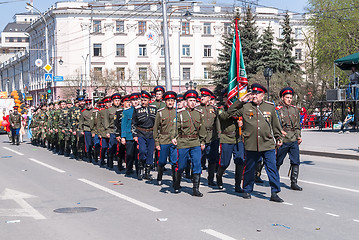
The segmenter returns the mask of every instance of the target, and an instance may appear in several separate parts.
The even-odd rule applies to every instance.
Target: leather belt
[[[231,135],[236,135],[236,132],[234,131],[223,131],[222,134]]]
[[[180,138],[198,138],[198,135],[179,135]]]
[[[153,128],[145,129],[146,128],[136,127],[138,130],[145,132],[152,132],[153,130]]]

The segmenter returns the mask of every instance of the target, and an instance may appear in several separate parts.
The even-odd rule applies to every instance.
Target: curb
[[[322,152],[306,150],[300,150],[300,154],[305,155],[315,156],[319,156],[333,158],[347,159],[354,160],[359,160],[359,156],[348,154],[333,153],[329,152]]]

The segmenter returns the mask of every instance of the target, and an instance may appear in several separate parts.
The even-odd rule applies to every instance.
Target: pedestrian
[[[189,90],[184,94],[184,98],[187,104],[186,108],[183,108],[177,111],[176,126],[171,135],[172,143],[177,146],[178,152],[178,162],[176,170],[174,187],[175,193],[179,193],[182,174],[187,165],[188,155],[191,159],[193,173],[192,175],[193,189],[193,196],[201,197],[204,195],[199,191],[200,177],[202,172],[201,163],[201,151],[205,150],[206,136],[206,130],[202,112],[198,109],[195,108],[196,102],[198,95],[197,91],[193,90]]]
[[[9,116],[9,120],[11,132],[12,142],[13,145],[19,145],[19,132],[21,127],[22,117],[20,113],[18,111],[18,106],[14,106],[13,109],[14,110]]]
[[[261,156],[262,157],[266,168],[271,188],[271,194],[270,201],[283,202],[283,200],[276,194],[280,192],[280,181],[278,171],[276,167],[276,147],[282,146],[282,130],[277,116],[275,111],[274,104],[263,100],[264,97],[268,90],[263,86],[254,82],[251,86],[251,92],[247,93],[232,105],[228,110],[228,114],[231,116],[243,117],[243,132],[242,132],[244,139],[246,162],[243,183],[243,198],[250,200],[254,185],[255,167]]]
[[[281,104],[276,107],[277,112],[278,110],[281,125],[283,130],[283,145],[278,148],[276,156],[277,165],[278,171],[288,153],[289,155],[291,167],[291,173],[290,177],[291,183],[291,189],[294,190],[302,191],[301,187],[297,185],[297,181],[299,173],[300,157],[299,146],[302,141],[301,135],[300,118],[300,109],[292,105],[292,102],[294,94],[294,89],[290,87],[284,87],[280,92]]]

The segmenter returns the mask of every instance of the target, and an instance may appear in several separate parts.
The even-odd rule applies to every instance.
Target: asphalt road
[[[182,183],[183,191],[179,194],[172,193],[169,170],[164,178],[164,186],[158,186],[150,182],[136,180],[90,163],[73,160],[55,155],[45,149],[25,143],[19,146],[9,145],[6,135],[1,135],[0,140],[0,239],[57,239],[61,240],[82,239],[90,240],[97,239],[245,239],[357,239],[359,235],[359,161],[309,156],[302,156],[302,162],[299,185],[305,188],[303,192],[292,191],[287,187],[290,183],[287,175],[289,165],[287,159],[280,172],[282,185],[281,197],[286,201],[281,203],[269,202],[270,190],[267,181],[262,185],[256,185],[252,200],[246,200],[233,191],[233,164],[224,177],[224,191],[206,186],[207,172],[203,172],[200,190],[205,194],[203,198],[191,197],[191,182]],[[55,209],[86,207],[96,208],[96,211],[77,213],[55,213]]]

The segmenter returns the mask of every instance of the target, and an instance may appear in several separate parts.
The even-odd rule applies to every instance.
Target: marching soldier
[[[205,150],[206,134],[206,130],[202,112],[198,109],[195,108],[196,100],[198,93],[194,90],[189,90],[183,95],[187,103],[187,107],[177,111],[177,118],[175,130],[171,133],[172,143],[177,146],[178,152],[178,162],[176,170],[174,187],[175,193],[179,193],[182,174],[187,165],[188,156],[190,155],[190,159],[192,163],[193,175],[192,174],[193,190],[193,196],[201,197],[204,195],[199,190],[201,170],[201,150]]]
[[[206,140],[205,149],[202,153],[202,160],[201,158],[202,167],[204,167],[208,158],[208,186],[215,186],[214,181],[214,176],[219,155],[218,153],[219,145],[219,140],[218,136],[220,131],[220,123],[218,117],[218,111],[216,107],[210,105],[210,99],[213,94],[210,90],[205,88],[200,88],[201,96],[201,103],[198,107],[201,111],[204,117],[204,124],[207,132],[206,136]]]
[[[69,157],[71,150],[71,141],[70,137],[71,137],[69,130],[70,130],[70,117],[71,119],[70,113],[70,109],[72,106],[72,102],[69,98],[68,100],[64,101],[61,103],[62,107],[61,114],[60,112],[59,119],[59,125],[58,123],[59,129],[59,133],[60,155],[64,154],[65,157]]]
[[[297,181],[299,173],[300,157],[299,150],[299,146],[302,141],[301,135],[300,118],[300,112],[298,108],[292,105],[291,105],[294,93],[293,88],[289,87],[285,87],[280,91],[280,95],[282,102],[277,108],[284,133],[283,144],[277,151],[277,165],[278,171],[283,162],[285,157],[288,153],[289,155],[291,166],[291,189],[294,190],[302,191],[301,187],[297,185]]]
[[[263,101],[264,96],[267,91],[266,87],[256,83],[251,85],[252,92],[246,94],[239,100],[234,103],[228,110],[228,114],[231,116],[242,116],[243,120],[243,134],[246,153],[246,163],[243,182],[243,198],[250,199],[254,184],[254,177],[255,165],[258,161],[260,157],[262,157],[266,168],[271,188],[271,201],[280,202],[284,202],[277,194],[280,190],[280,181],[278,171],[276,167],[275,147],[282,145],[282,130],[278,119],[276,115],[275,109],[273,104],[269,102]]]
[[[53,139],[54,153],[59,153],[59,119],[61,111],[61,106],[60,106],[62,101],[55,103],[55,107],[53,117]]]
[[[150,104],[154,106],[155,106],[157,110],[165,107],[165,103],[162,101],[163,95],[165,91],[164,87],[162,86],[156,86],[153,91],[155,95],[155,101]]]
[[[70,136],[71,142],[71,146],[73,155],[76,160],[82,159],[83,157],[84,139],[84,135],[80,134],[80,132],[78,128],[81,112],[83,109],[85,103],[84,98],[84,96],[78,96],[73,107],[70,110],[70,130],[71,138]]]
[[[53,123],[54,107],[54,103],[49,103],[48,110],[46,112],[47,117],[46,130],[47,150],[51,150],[53,146],[52,147],[53,129]]]
[[[174,107],[177,95],[174,91],[169,91],[164,93],[163,98],[165,101],[166,107],[158,110],[156,116],[155,123],[153,129],[153,136],[155,140],[155,144],[156,148],[159,153],[158,170],[157,181],[158,185],[162,185],[162,178],[165,166],[167,162],[167,157],[169,157],[170,163],[172,167],[172,174],[173,184],[175,181],[175,169],[177,161],[177,150],[175,145],[171,141],[171,134],[175,129],[176,110]]]
[[[153,159],[154,147],[155,143],[153,137],[153,128],[157,110],[155,106],[149,105],[149,103],[151,96],[147,91],[141,91],[141,105],[137,106],[134,110],[132,119],[132,123],[133,135],[134,139],[139,145],[139,168],[138,179],[142,181],[142,171],[145,166],[144,178],[148,180],[152,180],[150,173],[151,166],[153,163]]]
[[[37,120],[38,124],[39,138],[40,146],[44,148],[46,147],[46,143],[45,145],[47,131],[46,127],[48,118],[47,117],[47,108],[46,104],[42,104],[44,105],[41,105],[41,109],[38,116]]]
[[[97,124],[97,128],[99,136],[101,140],[100,145],[101,143],[100,158],[100,164],[101,166],[105,164],[105,159],[107,151],[108,153],[109,137],[108,139],[106,135],[107,135],[106,130],[104,124],[105,119],[106,115],[106,112],[109,107],[111,107],[112,101],[111,103],[111,98],[112,97],[108,96],[103,99],[104,104],[105,104],[104,108],[100,111],[99,111]]]
[[[16,141],[16,145],[19,145],[19,133],[21,126],[22,117],[20,113],[18,111],[18,106],[14,106],[13,108],[14,110],[9,116],[9,120],[11,131],[12,143],[14,146]]]
[[[98,134],[99,134],[98,130],[99,112],[100,111],[104,109],[104,104],[102,101],[98,101],[97,103],[97,107],[94,108],[92,113],[90,125],[91,132],[93,140],[94,148],[94,160],[96,164],[98,162],[98,158],[100,154],[101,146],[101,140]]]
[[[80,132],[80,134],[84,136],[85,148],[85,154],[87,158],[90,163],[92,162],[92,153],[93,143],[91,129],[91,122],[93,115],[92,101],[91,99],[87,99],[86,98],[85,103],[86,108],[81,111],[79,123],[78,128]]]

